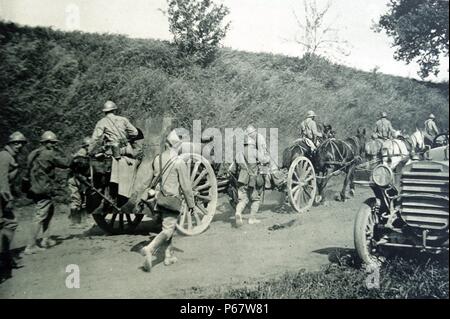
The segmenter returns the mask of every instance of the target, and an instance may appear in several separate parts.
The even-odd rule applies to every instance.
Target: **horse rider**
[[[386,112],[382,112],[381,114],[381,118],[377,121],[375,125],[374,132],[377,134],[378,138],[385,140],[393,138],[396,131],[393,127],[391,123],[387,118],[387,114]]]
[[[428,118],[424,123],[424,137],[428,145],[431,145],[434,140],[434,139],[439,133],[439,131],[435,122],[435,118],[434,114],[430,114]]]
[[[236,155],[235,161],[230,168],[230,173],[237,177],[238,197],[238,201],[235,214],[236,226],[239,227],[243,225],[242,214],[247,205],[250,203],[250,216],[248,222],[250,224],[256,224],[261,222],[256,217],[260,205],[265,183],[264,179],[259,172],[258,165],[267,165],[269,160],[262,152],[257,150],[257,144],[255,140],[246,134],[244,137],[244,149]]]
[[[18,225],[14,212],[14,189],[13,185],[19,170],[19,166],[17,162],[17,158],[27,140],[23,134],[19,132],[14,132],[9,137],[6,145],[2,151],[0,151],[0,250],[0,275],[5,275],[10,276],[11,270],[16,264],[10,252],[11,243],[13,239],[15,231]]]
[[[28,166],[28,174],[31,186],[29,191],[29,195],[35,203],[37,209],[36,213],[33,217],[30,238],[30,240],[25,250],[25,254],[32,254],[53,246],[57,243],[50,238],[49,231],[50,227],[50,223],[54,213],[54,201],[56,186],[56,168],[65,169],[70,167],[70,161],[57,147],[59,141],[54,133],[50,131],[46,131],[42,135],[40,140],[41,146],[30,153],[27,160]],[[43,238],[41,244],[42,247],[37,246],[37,239],[41,229],[43,232]]]
[[[99,145],[103,146],[106,152],[111,152],[113,157],[119,160],[122,155],[126,155],[133,158],[132,146],[129,141],[137,137],[139,133],[138,129],[130,123],[128,119],[122,116],[116,115],[118,108],[116,104],[112,101],[107,101],[104,105],[102,111],[106,114],[103,118],[97,122],[92,135],[92,139],[88,149],[90,154],[94,153]]]
[[[186,163],[178,155],[182,141],[174,129],[167,137],[165,144],[165,150],[153,160],[153,175],[151,181],[157,179],[158,183],[156,187],[156,203],[155,210],[162,215],[162,231],[146,246],[141,249],[141,253],[145,258],[143,269],[146,271],[150,271],[152,267],[152,257],[160,246],[166,245],[165,252],[164,265],[168,266],[177,262],[177,258],[173,255],[172,240],[176,227],[177,221],[182,209],[177,203],[181,203],[181,192],[184,196],[188,210],[185,214],[192,214],[195,206],[194,197],[191,186],[190,178]],[[151,190],[147,189],[144,194],[148,194]],[[168,197],[172,204],[167,203]],[[148,198],[140,198],[144,201]]]
[[[72,156],[70,176],[68,180],[68,186],[70,193],[70,213],[69,218],[71,222],[70,227],[75,228],[81,228],[83,220],[87,217],[84,210],[86,206],[86,195],[87,185],[82,181],[89,179],[90,172],[88,148],[91,143],[91,137],[85,137],[80,149]]]
[[[318,130],[316,121],[315,120],[316,115],[314,111],[311,110],[307,112],[306,119],[300,123],[300,137],[304,139],[306,143],[310,148],[313,153],[316,149],[318,145],[318,138],[322,138],[323,134]]]

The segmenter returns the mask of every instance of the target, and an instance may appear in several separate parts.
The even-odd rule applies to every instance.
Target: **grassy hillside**
[[[249,122],[262,127],[279,127],[281,139],[287,142],[296,134],[300,122],[309,108],[315,110],[319,116],[319,121],[332,124],[341,136],[351,135],[359,126],[371,128],[380,111],[385,110],[391,115],[394,126],[411,131],[416,121],[423,123],[429,111],[439,115],[438,124],[442,127],[448,127],[448,84],[437,85],[374,73],[369,73],[333,64],[317,57],[310,61],[278,55],[248,53],[223,49],[214,64],[204,69],[177,58],[175,50],[169,42],[131,39],[121,36],[58,32],[45,28],[20,27],[14,24],[0,23],[0,142],[4,142],[11,131],[18,129],[35,141],[44,130],[53,129],[64,141],[66,146],[72,147],[84,136],[91,133],[96,122],[101,116],[101,106],[108,98],[116,101],[123,113],[134,121],[164,113],[172,115],[188,128],[194,119],[201,119],[204,126],[227,127],[246,126]]]

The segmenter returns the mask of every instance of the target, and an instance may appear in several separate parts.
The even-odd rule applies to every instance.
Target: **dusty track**
[[[176,298],[191,297],[191,293],[198,288],[208,288],[252,282],[257,279],[277,276],[288,270],[317,270],[337,254],[342,254],[353,248],[353,219],[360,204],[370,193],[365,189],[358,189],[356,197],[344,203],[336,202],[330,199],[328,206],[315,207],[305,214],[277,213],[279,193],[267,193],[260,217],[263,223],[256,225],[245,224],[241,229],[233,229],[233,212],[225,197],[221,198],[217,214],[209,229],[204,234],[194,237],[175,236],[174,243],[179,263],[165,268],[160,255],[151,273],[145,273],[141,270],[142,258],[138,252],[139,248],[149,240],[148,231],[156,231],[151,221],[141,223],[138,235],[105,236],[96,226],[85,232],[68,228],[67,212],[62,213],[66,208],[60,207],[53,224],[53,234],[58,238],[58,245],[39,254],[28,256],[22,254],[27,239],[30,216],[33,212],[32,207],[20,208],[18,216],[20,224],[15,241],[15,252],[20,254],[23,267],[13,271],[13,277],[0,285],[0,298]],[[81,288],[69,289],[65,287],[66,266],[70,264],[77,264],[80,268]],[[286,224],[284,228],[273,231],[268,229],[275,224]],[[332,190],[329,195],[338,190],[336,186],[330,185]]]

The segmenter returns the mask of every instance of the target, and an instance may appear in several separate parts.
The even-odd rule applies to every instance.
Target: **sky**
[[[122,34],[135,38],[171,39],[167,19],[161,11],[167,8],[166,0],[11,0],[0,0],[0,19],[30,26],[48,26],[65,31],[76,30],[91,32]],[[302,56],[303,48],[293,41],[299,31],[293,11],[301,18],[303,10],[302,0],[214,0],[229,7],[231,27],[223,43],[224,47],[253,52],[267,52],[292,56]],[[339,38],[348,42],[349,56],[339,56],[337,61],[348,66],[367,71],[377,68],[379,72],[405,77],[418,78],[417,73],[418,68],[416,64],[407,65],[402,61],[394,61],[393,54],[395,49],[391,47],[391,39],[382,33],[375,33],[371,28],[373,24],[387,9],[388,0],[330,0],[332,5],[326,16],[325,23],[333,25],[338,31]],[[442,60],[441,71],[437,78],[431,77],[430,80],[437,81],[448,80],[448,58]],[[316,0],[319,8],[324,6],[328,0]]]

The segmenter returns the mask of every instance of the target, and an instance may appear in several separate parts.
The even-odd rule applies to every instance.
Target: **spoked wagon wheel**
[[[288,198],[291,205],[298,213],[305,212],[312,207],[316,196],[317,188],[315,170],[310,160],[304,156],[300,156],[294,160],[290,167],[288,174],[287,181]]]
[[[217,180],[213,169],[209,162],[202,156],[198,154],[186,153],[179,156],[187,163],[188,169],[195,201],[195,208],[191,214],[188,213],[186,202],[184,200],[182,211],[178,220],[177,227],[178,231],[185,235],[191,236],[200,234],[208,228],[215,214],[218,200],[218,193]]]
[[[88,207],[89,205],[89,200],[92,203],[95,197],[97,199],[98,205],[92,213],[93,219],[100,228],[107,233],[113,235],[131,233],[135,230],[142,220],[144,216],[143,214],[120,213],[97,194],[92,194],[92,197],[88,198]],[[119,196],[116,206],[120,208],[126,203],[128,199],[123,197]],[[109,197],[110,187],[106,187],[104,195]],[[110,186],[114,189],[114,184]]]

